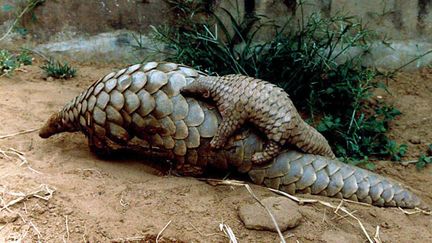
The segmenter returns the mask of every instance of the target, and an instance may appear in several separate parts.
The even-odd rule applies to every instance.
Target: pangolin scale
[[[302,192],[349,199],[381,206],[397,206],[411,208],[420,205],[420,198],[398,183],[371,172],[343,163],[331,158],[286,150],[279,152],[277,156],[264,166],[253,165],[251,161],[253,153],[263,151],[264,139],[248,128],[237,133],[228,140],[227,145],[219,150],[210,149],[210,140],[214,137],[222,119],[217,109],[207,103],[181,95],[180,89],[204,74],[189,67],[172,63],[149,62],[145,64],[138,64],[109,74],[97,81],[67,104],[64,108],[52,115],[38,134],[45,139],[56,133],[82,131],[87,135],[90,147],[97,152],[107,152],[121,148],[134,148],[149,156],[175,160],[178,171],[183,174],[200,175],[209,168],[216,168],[226,170],[234,168],[242,173],[247,173],[254,183],[282,190],[289,193]]]
[[[223,119],[216,133],[211,142],[212,148],[222,148],[226,141],[233,133],[247,122],[251,123],[259,129],[267,136],[268,140],[263,151],[255,153],[252,158],[252,163],[261,164],[271,159],[278,154],[286,143],[294,145],[306,153],[314,154],[336,158],[325,137],[302,119],[288,95],[284,90],[277,86],[266,81],[242,75],[234,75],[236,74],[218,77],[212,76],[207,76],[201,77],[181,89],[181,93],[186,95],[191,94],[199,94],[206,98],[210,97],[214,101]]]

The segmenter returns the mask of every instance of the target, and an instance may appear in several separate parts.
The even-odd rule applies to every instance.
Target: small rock
[[[75,232],[78,233],[83,233],[83,230],[78,226],[75,227]]]
[[[50,82],[54,81],[53,77],[50,76],[45,79],[49,82]]]
[[[386,222],[384,222],[380,224],[381,227],[385,229],[389,229],[390,227],[390,225]]]
[[[330,243],[336,243],[341,242],[339,243],[350,242],[363,242],[363,240],[356,235],[352,234],[338,230],[331,230],[324,232],[321,237],[321,242]]]
[[[69,208],[65,208],[64,213],[66,215],[71,215],[73,213],[73,209]]]
[[[38,214],[42,214],[46,212],[47,211],[46,208],[42,207],[38,204],[36,204],[32,209],[32,211]]]
[[[269,197],[262,200],[262,202],[272,213],[276,220],[281,231],[284,231],[290,228],[294,228],[300,224],[302,216],[299,211],[298,205],[290,200],[282,197]],[[239,214],[240,218],[248,229],[261,230],[277,231],[269,214],[261,205],[257,203],[242,205],[239,208]]]
[[[13,213],[4,211],[1,213],[0,214],[0,224],[4,224],[11,223],[17,220],[19,216],[17,213]]]
[[[415,136],[409,139],[409,141],[410,143],[415,144],[420,144],[421,143],[421,139],[419,137]]]

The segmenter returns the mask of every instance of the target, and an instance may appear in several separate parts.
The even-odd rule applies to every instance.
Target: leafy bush
[[[282,28],[273,24],[263,16],[246,14],[241,22],[226,9],[221,9],[230,21],[230,26],[224,25],[223,21],[210,9],[185,1],[169,1],[173,6],[174,11],[179,12],[177,19],[180,25],[154,27],[152,38],[167,45],[169,50],[168,60],[187,64],[204,71],[221,75],[239,73],[264,79],[282,87],[288,92],[299,111],[308,116],[307,120],[326,136],[338,156],[354,162],[365,161],[373,157],[399,160],[406,150],[406,145],[398,145],[386,136],[389,122],[401,113],[397,109],[374,97],[374,90],[386,88],[384,84],[377,81],[378,72],[361,65],[362,50],[367,51],[372,32],[363,28],[362,24],[353,17],[339,14],[328,18],[321,18],[318,13],[302,18],[299,24],[291,18]],[[267,41],[256,43],[254,39],[264,26],[274,30],[274,36]],[[288,26],[298,26],[288,30]],[[233,29],[232,34],[228,29]]]
[[[14,70],[22,65],[31,65],[32,63],[32,57],[27,53],[29,52],[23,51],[18,54],[14,54],[6,50],[1,49],[3,50],[0,50],[0,75],[7,75],[13,72]]]
[[[44,70],[47,76],[59,79],[68,79],[74,77],[76,74],[76,69],[70,66],[67,62],[63,63],[59,61],[53,59],[49,59],[41,68]]]

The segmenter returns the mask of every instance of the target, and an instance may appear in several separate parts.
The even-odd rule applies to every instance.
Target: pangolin
[[[369,171],[326,157],[287,150],[282,151],[266,165],[254,165],[251,161],[252,155],[263,150],[265,140],[252,129],[248,129],[248,125],[229,139],[226,146],[219,150],[211,149],[209,143],[214,136],[222,119],[217,109],[208,103],[184,96],[180,93],[180,89],[205,74],[186,66],[172,63],[149,62],[145,64],[138,64],[107,75],[94,83],[71,101],[66,104],[63,109],[53,114],[39,132],[41,137],[46,138],[57,133],[83,131],[88,137],[90,147],[98,152],[110,152],[114,150],[134,149],[146,156],[171,160],[175,162],[179,173],[198,176],[210,169],[224,170],[235,169],[241,173],[247,173],[254,183],[278,189],[289,193],[302,192],[349,199],[381,206],[397,206],[411,208],[420,205],[420,199],[400,184]]]
[[[250,122],[265,134],[269,141],[266,143],[264,151],[253,154],[252,161],[258,165],[271,159],[279,153],[286,143],[294,145],[306,153],[321,155],[336,158],[325,137],[302,119],[298,113],[287,93],[282,89],[275,85],[263,80],[241,75],[227,75],[219,77],[211,76],[200,77],[190,84],[181,89],[181,93],[186,95],[197,94],[206,98],[210,97],[215,103],[223,119],[217,131],[210,144],[214,148],[221,148],[229,137],[246,122]]]

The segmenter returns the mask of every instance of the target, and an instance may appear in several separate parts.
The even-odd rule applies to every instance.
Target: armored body
[[[254,183],[264,185],[290,193],[301,192],[348,199],[383,206],[396,206],[412,208],[420,205],[420,199],[400,184],[369,171],[326,157],[285,150],[280,152],[264,166],[255,166],[251,161],[253,153],[263,151],[265,141],[246,126],[245,130],[232,136],[228,142],[229,146],[216,150],[210,148],[210,140],[215,136],[222,119],[217,109],[207,103],[183,96],[179,89],[206,75],[188,67],[172,63],[163,63],[151,62],[144,64],[138,64],[109,74],[97,81],[67,104],[59,111],[53,114],[39,132],[40,137],[47,138],[57,133],[82,131],[87,135],[91,148],[97,152],[108,152],[119,149],[138,149],[146,158],[153,157],[174,160],[179,173],[197,176],[210,169],[226,170],[235,169],[242,173],[247,173]]]

